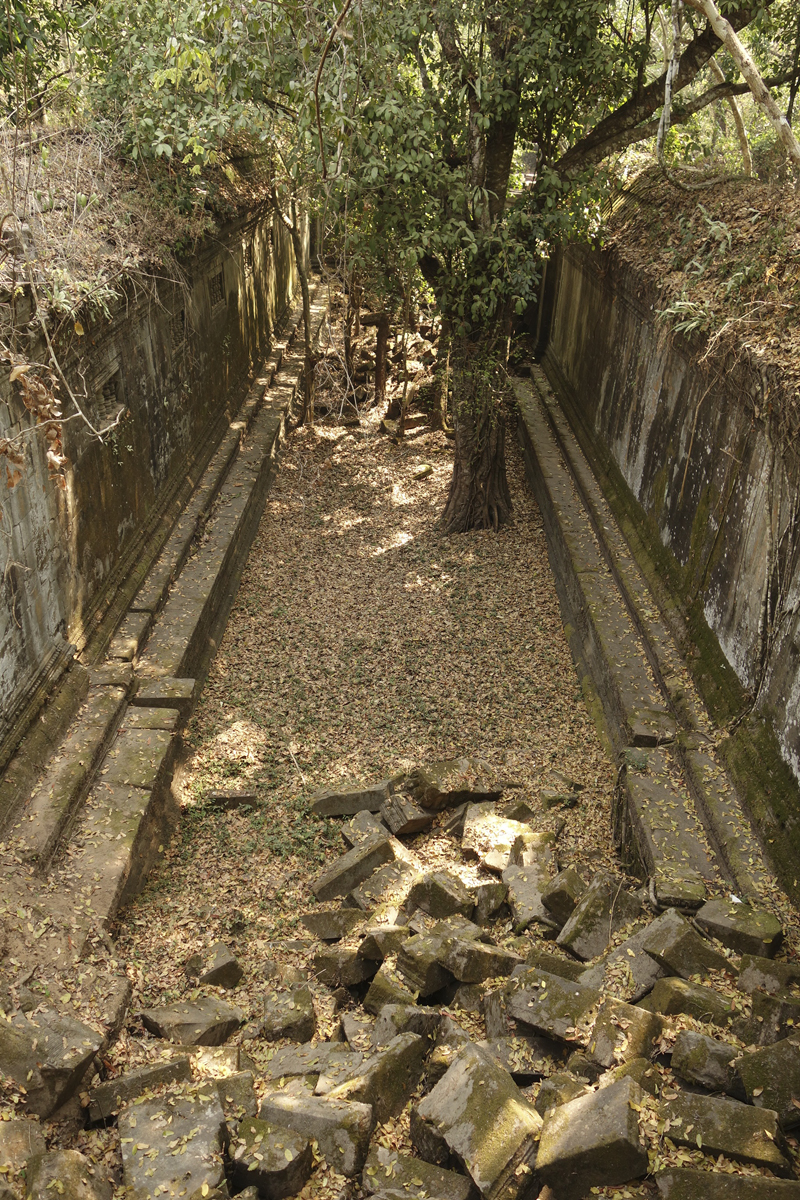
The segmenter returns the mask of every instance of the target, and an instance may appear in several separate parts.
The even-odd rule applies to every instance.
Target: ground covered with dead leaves
[[[579,806],[543,815],[543,824],[567,823],[559,840],[561,857],[587,869],[612,863],[609,811],[614,775],[582,698],[566,642],[540,515],[527,487],[516,443],[509,444],[509,474],[514,503],[514,521],[500,532],[445,536],[435,525],[446,495],[452,464],[452,442],[423,426],[396,444],[379,433],[379,414],[369,414],[357,428],[337,424],[337,418],[294,432],[272,490],[226,632],[186,737],[189,757],[178,781],[182,799],[182,830],[163,867],[117,929],[117,953],[135,983],[132,1012],[186,995],[185,962],[194,952],[224,939],[246,969],[235,1003],[258,1014],[268,961],[291,973],[308,969],[313,946],[298,916],[314,903],[309,886],[325,860],[342,851],[338,822],[311,817],[308,800],[319,789],[347,779],[377,779],[418,763],[464,754],[484,757],[514,787],[507,794],[538,807],[540,789],[559,784],[558,772],[581,785]],[[133,1024],[110,1053],[116,1064],[134,1065],[151,1057],[147,1039]],[[435,829],[415,840],[430,843],[425,857],[444,863],[459,851]],[[226,811],[213,799],[215,792],[253,793],[253,806]],[[320,1037],[330,1037],[338,1020],[320,988]],[[313,1179],[308,1194],[322,1194],[333,1184],[324,1171]],[[401,1117],[384,1136],[402,1145],[406,1135]],[[433,473],[414,478],[425,463]]]

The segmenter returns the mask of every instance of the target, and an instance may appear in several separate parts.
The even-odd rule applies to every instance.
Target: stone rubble
[[[125,1195],[134,1200],[167,1196],[281,1199],[302,1192],[320,1162],[351,1181],[342,1197],[443,1200],[580,1200],[597,1189],[654,1180],[662,1200],[800,1200],[796,1131],[800,1123],[800,964],[775,961],[784,934],[772,915],[722,896],[708,899],[695,915],[656,907],[652,894],[607,870],[584,876],[559,858],[557,834],[536,828],[536,815],[522,802],[504,805],[476,759],[432,764],[371,787],[359,784],[317,797],[316,811],[350,818],[341,827],[347,850],[312,883],[320,906],[300,916],[312,973],[266,963],[267,990],[257,1011],[246,1012],[223,998],[242,981],[242,966],[223,942],[185,963],[186,997],[139,1014],[146,1038],[162,1057],[106,1080],[96,1074],[105,1040],[94,1029],[25,997],[27,1011],[0,1012],[0,1070],[24,1086],[28,1117],[0,1123],[0,1198],[21,1200],[17,1184],[25,1174],[26,1200],[52,1200],[54,1191],[85,1200],[109,1200],[120,1181],[76,1151],[48,1151],[40,1122],[80,1091],[82,1119],[89,1128],[117,1129]],[[424,862],[424,834],[434,824],[462,845],[447,869]],[[318,1001],[328,995],[339,1012],[331,1040],[319,1040]],[[413,1155],[386,1145],[379,1131],[405,1119]],[[412,850],[399,837],[417,837]]]

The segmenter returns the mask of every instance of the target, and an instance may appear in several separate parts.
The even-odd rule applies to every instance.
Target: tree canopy
[[[298,205],[323,212],[340,242],[345,278],[367,274],[393,305],[412,285],[429,289],[452,340],[457,448],[454,490],[445,520],[450,529],[500,523],[509,511],[502,470],[502,391],[498,369],[515,319],[537,294],[541,263],[558,240],[598,236],[604,199],[625,171],[628,148],[665,134],[665,97],[672,133],[659,141],[663,167],[697,155],[697,139],[681,139],[676,130],[698,126],[711,107],[749,90],[702,3],[652,0],[350,0],[309,3],[298,0],[99,0],[92,6],[84,0],[6,0],[6,33],[0,40],[0,83],[12,123],[58,78],[80,118],[103,128],[123,153],[136,162],[161,159],[175,177],[201,180],[209,164],[221,162],[240,139],[262,148],[274,178],[272,198],[288,220]],[[791,111],[800,76],[800,23],[793,0],[727,1],[719,14],[740,35],[780,106]]]

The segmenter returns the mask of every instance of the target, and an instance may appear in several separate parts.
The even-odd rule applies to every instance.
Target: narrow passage
[[[436,527],[451,473],[451,445],[443,434],[419,428],[397,446],[378,432],[379,415],[373,412],[356,430],[329,421],[294,432],[273,487],[229,623],[187,734],[191,758],[180,778],[183,828],[163,867],[124,918],[118,933],[120,958],[140,963],[133,1010],[184,995],[183,965],[191,953],[220,939],[235,947],[257,1003],[263,989],[264,956],[303,965],[304,948],[281,941],[305,936],[298,914],[312,902],[309,884],[324,862],[342,851],[338,822],[310,817],[307,804],[314,792],[349,778],[375,780],[405,767],[460,754],[482,756],[519,788],[507,794],[538,808],[540,788],[559,784],[555,770],[582,785],[580,805],[543,814],[545,827],[567,820],[559,841],[560,858],[591,869],[612,862],[609,811],[614,776],[583,700],[564,634],[539,511],[528,488],[515,440],[509,437],[509,477],[514,503],[513,523],[499,532],[444,536]],[[256,807],[223,812],[208,801],[212,792],[255,793]],[[427,463],[433,472],[419,480],[414,474]],[[243,983],[236,1000],[246,1007]]]

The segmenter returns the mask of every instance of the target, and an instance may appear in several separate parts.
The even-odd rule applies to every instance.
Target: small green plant
[[[667,321],[675,321],[673,328],[674,332],[688,333],[697,330],[709,330],[713,323],[713,312],[703,304],[682,299],[673,302],[673,304],[664,309],[657,312],[657,319]]]

